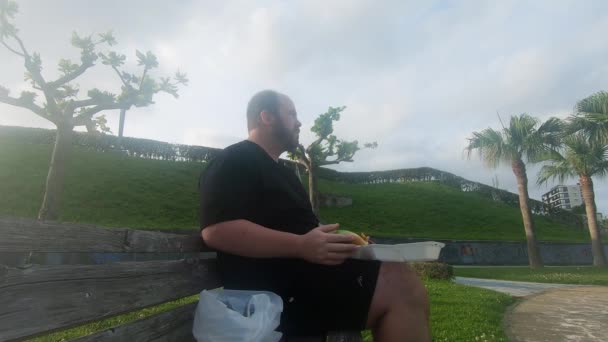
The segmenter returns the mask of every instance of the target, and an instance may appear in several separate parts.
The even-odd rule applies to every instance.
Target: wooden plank
[[[191,342],[197,342],[192,334],[192,326],[197,303],[193,303],[178,308],[117,327],[77,339],[73,340],[75,342],[96,342],[115,341],[146,342],[150,341],[157,342],[172,342],[176,341]]]
[[[74,342],[94,342],[117,341],[142,342],[150,341],[159,342],[171,342],[176,341],[195,342],[192,332],[192,326],[197,303],[192,303],[173,310],[113,328],[74,340]],[[327,337],[322,336],[312,337],[285,337],[280,341],[285,342],[362,342],[362,338],[360,332],[354,331],[336,331],[328,334]]]
[[[215,260],[188,259],[179,261],[164,261],[130,262],[94,265],[34,266],[22,269],[0,267],[0,341],[35,335],[40,333],[73,326],[131,311],[198,293],[204,289],[211,289],[221,286],[217,273]]]
[[[109,228],[91,225],[57,223],[40,221],[28,219],[14,219],[0,218],[0,252],[165,252],[170,253],[197,252],[207,250],[203,245],[202,239],[197,231],[190,235],[174,234],[150,231],[136,230],[125,228]]]
[[[104,264],[118,262],[133,262],[137,261],[141,262],[159,260],[178,260],[191,258],[214,259],[218,255],[214,252],[186,253],[93,253],[68,252],[66,253],[50,252],[0,252],[0,264],[10,267],[18,268],[26,267],[30,264],[45,265],[89,265]]]

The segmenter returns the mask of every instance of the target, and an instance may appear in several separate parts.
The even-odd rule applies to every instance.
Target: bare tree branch
[[[73,100],[70,104],[74,109],[84,107],[92,106],[98,103],[100,101],[89,98],[89,99],[74,101]]]
[[[89,98],[90,99],[73,101],[68,102],[68,103],[66,107],[66,112],[68,113],[72,113],[78,108],[87,107],[92,106],[98,103],[99,101]]]
[[[29,55],[24,45],[22,40],[15,34],[13,34],[12,36],[16,41],[17,39],[18,44],[19,44],[24,55],[29,57]]]
[[[18,43],[23,53],[19,54],[25,59],[25,67],[30,74],[33,81],[39,85],[39,89],[43,91],[49,110],[51,114],[58,114],[57,105],[52,93],[48,90],[47,84],[42,75],[40,71],[36,68],[32,62],[32,58],[27,51],[25,47],[23,42],[16,34],[11,35]]]
[[[307,158],[305,149],[304,148],[302,144],[298,145],[297,150],[299,151],[298,158],[298,162],[299,162],[308,168],[310,167],[310,160]]]
[[[32,79],[36,82],[43,88],[45,87],[46,83],[43,78],[39,70],[33,68],[32,58],[27,51],[22,40],[15,34],[11,34],[10,36],[17,41],[22,51],[21,53],[13,49],[2,39],[0,40],[4,46],[12,52],[17,54],[25,59],[25,66],[28,72],[32,75]]]
[[[139,90],[141,90],[143,85],[144,80],[148,70],[148,69],[147,65],[144,69],[144,70],[142,74],[139,86]]]
[[[331,165],[332,164],[337,164],[341,162],[353,162],[353,160],[349,158],[341,158],[331,161],[324,161],[319,163],[319,166]]]
[[[49,88],[41,73],[33,64],[30,56],[26,54],[24,58],[25,58],[25,67],[30,74],[33,81],[38,84],[40,89],[44,94],[49,112],[53,115],[58,114],[59,112],[57,107],[57,103],[54,97],[54,89]]]
[[[125,85],[125,87],[129,88],[129,89],[133,87],[123,78],[123,77],[119,70],[113,65],[112,64],[112,69],[115,70],[115,71],[124,85]]]
[[[93,63],[82,63],[77,69],[70,73],[65,75],[62,77],[54,81],[46,83],[48,84],[46,85],[52,88],[55,89],[62,85],[66,84],[75,79],[81,75],[88,69],[94,65]]]
[[[4,40],[5,39],[0,39],[0,41],[7,49],[15,54],[16,54],[22,57],[24,57],[26,56],[22,53],[15,50],[7,44]]]
[[[85,110],[80,114],[74,118],[72,122],[74,126],[79,126],[84,125],[96,114],[102,111],[107,110],[120,109],[121,107],[119,103],[114,103],[110,104],[104,104],[93,107]]]
[[[309,166],[302,158],[298,158],[300,159],[296,160],[296,164],[297,163],[304,166],[307,170],[309,167]]]
[[[306,148],[306,153],[310,153],[313,147],[318,145],[327,137],[320,137],[317,139]]]
[[[32,103],[30,108],[30,104],[25,104],[29,107],[20,106],[26,108],[31,109],[34,113],[52,121],[53,115],[60,115],[57,109],[57,105],[52,93],[48,89],[45,81],[41,74],[40,70],[37,69],[32,62],[32,58],[27,51],[23,42],[16,34],[11,34],[10,36],[17,41],[22,51],[22,54],[10,48],[2,39],[2,42],[8,49],[24,58],[25,62],[25,67],[30,74],[34,84],[33,83],[34,88],[41,90],[44,94],[49,111],[47,114],[45,111],[39,112],[38,109],[42,110],[41,108]],[[6,100],[12,102],[11,98],[7,96]],[[36,82],[40,86],[36,87]],[[13,103],[5,102],[11,104]]]
[[[10,97],[9,95],[0,94],[0,102],[18,107],[25,108],[30,110],[36,114],[44,118],[54,122],[53,118],[49,117],[44,109],[32,102],[28,103],[21,101],[17,98]]]

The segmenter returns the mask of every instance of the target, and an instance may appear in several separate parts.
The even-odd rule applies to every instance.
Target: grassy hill
[[[198,199],[197,186],[198,176],[203,167],[201,163],[164,161],[133,158],[114,153],[97,153],[75,148],[67,170],[61,221],[90,223],[109,226],[162,229],[197,229],[198,215]],[[340,222],[343,228],[368,232],[372,235],[391,235],[440,239],[525,240],[519,209],[488,200],[474,193],[465,193],[451,187],[435,183],[357,185],[320,181],[321,191],[353,197],[353,206],[344,208],[323,208],[321,214],[324,222]],[[13,141],[0,141],[0,216],[35,217],[42,199],[46,174],[52,146],[17,143]],[[564,241],[588,241],[588,232],[551,222],[543,217],[536,217],[539,238],[543,240]]]
[[[411,237],[424,237],[438,239],[505,240],[526,240],[519,208],[491,201],[474,193],[460,191],[454,188],[436,183],[380,184],[375,185],[330,183],[321,181],[321,189],[333,193],[348,195],[353,198],[353,206],[346,208],[327,208],[321,211],[325,222],[338,222],[354,230],[368,232],[373,236],[385,235]],[[588,241],[588,233],[582,230],[555,223],[541,216],[535,216],[538,238],[542,240],[573,241]]]

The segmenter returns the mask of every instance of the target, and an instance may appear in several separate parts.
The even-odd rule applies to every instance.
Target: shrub
[[[426,280],[430,279],[449,280],[453,279],[454,275],[453,267],[451,265],[441,262],[414,262],[410,264],[411,266],[422,279]]]

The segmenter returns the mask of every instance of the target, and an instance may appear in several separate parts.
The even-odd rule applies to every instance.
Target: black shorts
[[[281,295],[284,302],[284,309],[279,330],[288,336],[322,335],[329,331],[342,330],[364,330],[369,310],[376,285],[381,264],[379,261],[367,261],[352,259],[348,259],[343,264],[336,266],[327,266],[302,262],[295,263],[289,272],[291,284]]]

